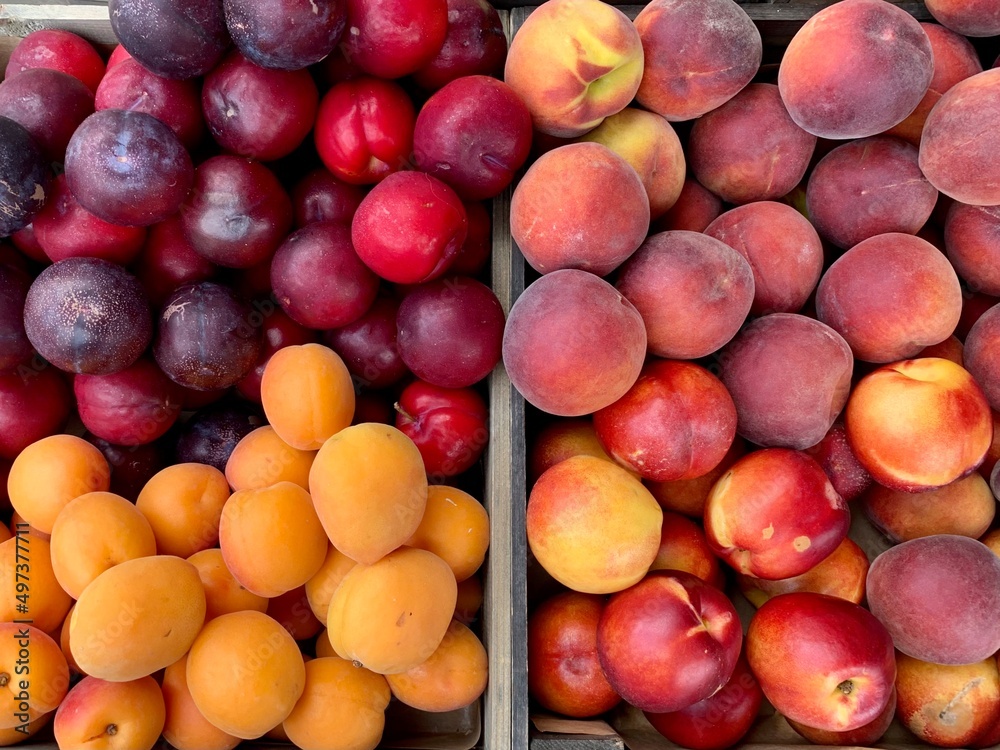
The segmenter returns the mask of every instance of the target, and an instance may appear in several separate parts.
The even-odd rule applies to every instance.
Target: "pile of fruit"
[[[535,275],[509,313],[502,356],[513,383],[533,407],[526,534],[534,557],[553,579],[529,620],[529,686],[538,706],[573,717],[599,716],[624,701],[641,710],[659,733],[684,747],[717,750],[743,739],[767,700],[804,738],[822,744],[872,745],[895,717],[921,740],[941,746],[991,746],[1000,742],[1000,531],[993,530],[1000,476],[1000,138],[1000,69],[985,70],[1000,52],[1000,4],[995,0],[927,0],[934,22],[923,23],[885,0],[842,0],[816,13],[792,38],[777,65],[765,65],[761,33],[732,0],[652,0],[632,20],[597,0],[550,0],[528,16],[511,43],[504,79],[527,102],[538,137],[535,159],[513,191],[511,232]]]
[[[500,360],[505,311],[488,285],[492,230],[488,200],[506,188],[529,155],[531,114],[499,79],[508,48],[498,13],[484,0],[153,0],[111,0],[110,22],[121,43],[106,61],[85,39],[65,31],[45,30],[26,35],[10,56],[0,91],[0,495],[10,527],[0,526],[1,744],[15,744],[51,724],[58,747],[152,748],[162,737],[179,750],[221,750],[264,735],[313,750],[373,749],[382,737],[390,702],[468,719],[487,684],[487,653],[475,629],[484,593],[479,575],[491,537],[481,461],[489,441],[485,380]]]

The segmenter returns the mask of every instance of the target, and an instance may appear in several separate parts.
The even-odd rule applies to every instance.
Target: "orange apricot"
[[[69,688],[69,669],[65,658],[58,644],[46,634],[33,626],[14,623],[0,623],[0,728],[9,728],[28,723],[56,709],[66,695]]]
[[[453,618],[468,626],[475,621],[482,606],[484,598],[484,592],[482,582],[478,576],[473,576],[458,583],[456,610]]]
[[[310,451],[319,449],[326,440],[351,424],[355,407],[355,392],[349,371],[338,354],[323,345],[313,343],[286,347],[277,351],[267,363],[261,381],[261,395],[263,408],[268,421],[280,438],[289,445],[300,450]]]
[[[268,600],[266,614],[280,623],[292,636],[297,642],[314,637],[324,626],[313,613],[310,607],[304,586],[300,586]]]
[[[334,650],[329,638],[328,631],[324,629],[318,636],[316,641],[315,648],[316,658],[331,657],[335,657],[336,653]]]
[[[30,620],[35,627],[47,633],[59,627],[72,605],[72,599],[60,586],[53,570],[50,543],[25,532],[0,544],[0,592],[4,592],[0,599],[0,622],[11,622],[19,619]]]
[[[71,671],[77,674],[83,674],[83,672],[77,664],[72,655],[70,643],[70,625],[73,611],[75,608],[75,602],[68,611],[61,626],[59,641],[60,647],[63,654]]]
[[[475,573],[483,563],[489,544],[489,517],[484,507],[476,498],[456,488],[440,485],[433,485],[428,488],[428,497],[425,511],[417,531],[405,542],[406,546],[419,548],[432,552],[447,562],[454,572],[457,581],[461,582]]]
[[[228,482],[222,472],[211,466],[195,463],[185,463],[168,467],[155,474],[140,491],[136,504],[151,526],[155,537],[159,554],[186,558],[199,551],[217,545],[222,510],[230,494]]]
[[[206,622],[223,614],[247,610],[265,612],[268,605],[267,599],[250,591],[240,584],[226,566],[221,549],[213,548],[197,552],[186,560],[197,568],[206,596]]]
[[[56,741],[61,750],[151,750],[159,740],[165,721],[165,709],[163,696],[160,687],[154,679],[148,676],[130,681],[108,681],[88,676],[74,686],[55,713],[53,728]]]
[[[32,538],[40,538],[46,541],[50,540],[50,534],[41,531],[27,523],[23,517],[15,510],[12,514],[10,523],[6,536],[3,541],[15,535],[19,530],[23,533],[26,531],[31,534]]]
[[[186,673],[188,656],[184,655],[181,659],[167,667],[164,673],[161,687],[165,706],[165,721],[162,734],[165,740],[176,750],[230,750],[240,743],[240,738],[228,734],[211,724],[200,712],[194,702],[188,689]]]
[[[55,712],[53,711],[43,715],[32,721],[25,727],[21,726],[10,728],[6,728],[0,729],[0,747],[6,747],[19,744],[32,737],[49,724],[54,716]]]
[[[333,595],[343,578],[357,563],[331,545],[328,550],[325,561],[317,573],[304,585],[310,608],[318,620],[325,626],[331,600]]]
[[[236,446],[226,464],[225,476],[233,490],[260,489],[285,481],[292,482],[308,490],[308,476],[316,452],[294,448],[282,440],[272,426],[267,425],[256,429],[242,438]]]

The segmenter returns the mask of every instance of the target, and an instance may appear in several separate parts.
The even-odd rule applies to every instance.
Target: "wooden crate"
[[[481,635],[489,653],[489,683],[483,698],[467,710],[438,715],[415,712],[394,704],[388,717],[383,747],[443,750],[466,750],[475,747],[485,750],[507,750],[511,745],[512,716],[517,697],[526,692],[515,687],[523,684],[524,670],[515,675],[515,664],[527,664],[523,642],[515,655],[512,648],[515,641],[514,624],[524,616],[512,611],[512,572],[523,566],[523,519],[516,527],[510,488],[524,485],[524,479],[516,474],[510,452],[514,439],[515,413],[524,406],[501,366],[491,375],[488,383],[491,420],[491,440],[485,456],[485,479],[482,498],[491,520],[490,550],[483,570],[484,598]],[[106,0],[54,4],[0,4],[0,77],[12,51],[22,36],[39,29],[54,28],[74,31],[108,54],[117,42],[110,25]],[[512,278],[510,256],[499,251],[493,255],[493,287],[506,313],[523,284]],[[58,750],[54,742],[36,741],[20,746],[43,750]],[[245,742],[240,747],[289,748],[289,744]],[[500,11],[505,30],[510,28],[509,12]]]

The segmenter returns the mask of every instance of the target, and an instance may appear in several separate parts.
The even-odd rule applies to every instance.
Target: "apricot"
[[[385,676],[394,697],[405,704],[422,711],[439,712],[457,710],[468,706],[481,696],[486,687],[488,672],[488,656],[485,648],[477,636],[466,626],[453,620],[438,648],[425,662],[405,672]]]
[[[425,512],[418,528],[406,542],[406,546],[430,551],[445,561],[452,569],[457,581],[461,582],[473,575],[483,563],[490,541],[489,517],[481,502],[467,493],[456,488],[440,485],[428,486],[428,497]]]
[[[266,613],[281,624],[292,636],[297,641],[306,640],[316,635],[323,629],[323,625],[313,613],[310,607],[304,586],[300,586],[268,600]]]
[[[561,462],[544,473],[531,490],[527,510],[527,536],[532,552],[545,570],[563,585],[583,593],[609,593],[622,590],[638,582],[648,571],[657,553],[662,525],[662,512],[652,495],[638,480],[623,469],[606,461],[588,456],[577,456]]]
[[[6,592],[0,599],[0,622],[10,622],[16,620],[30,620],[35,627],[47,633],[53,632],[62,622],[72,603],[71,597],[61,588],[54,573],[49,542],[27,534],[18,535],[0,544],[0,591]]]
[[[364,423],[346,428],[326,442],[317,455],[310,472],[309,485],[315,509],[329,539],[338,550],[357,562],[372,564],[403,544],[418,528],[427,503],[427,479],[421,454],[414,443],[404,433],[387,424]]]
[[[320,569],[326,556],[328,541],[309,495],[303,488],[290,482],[282,482],[263,489],[236,491],[223,507],[219,530],[220,547],[227,567],[241,584],[250,591],[261,596],[274,597],[304,584]]]
[[[165,721],[165,706],[160,687],[152,677],[146,676],[130,681],[108,681],[88,676],[74,686],[56,712],[53,723],[55,739],[60,750],[114,750],[119,747],[134,750],[152,750],[160,737]]]
[[[469,625],[476,621],[478,613],[482,607],[484,598],[484,591],[481,579],[475,575],[458,583],[456,608],[454,619],[464,624]]]
[[[385,710],[390,702],[391,694],[385,678],[338,657],[324,657],[309,661],[305,666],[305,688],[300,699],[282,725],[289,740],[304,750],[373,750],[380,742],[385,724]]]
[[[746,442],[738,435],[721,461],[715,468],[699,477],[693,479],[662,482],[644,481],[646,487],[664,510],[683,514],[700,520],[703,516],[705,503],[716,481],[740,458],[746,453]]]
[[[156,541],[149,523],[139,510],[125,498],[106,492],[95,492],[82,495],[66,505],[54,524],[50,541],[52,569],[61,587],[74,599],[79,598],[85,588],[104,571],[127,560],[156,555]]]
[[[70,624],[70,643],[73,657],[84,673],[94,677],[115,681],[129,681],[148,675],[176,661],[187,652],[204,623],[206,608],[205,593],[195,567],[181,558],[169,556],[152,556],[125,561],[101,573],[82,593],[75,606]]]
[[[138,494],[136,506],[145,517],[154,532],[158,553],[186,558],[199,551],[213,547],[218,543],[220,520],[223,508],[230,495],[229,486],[224,475],[218,469],[204,464],[184,463],[167,467],[153,476]]]
[[[270,425],[281,440],[296,449],[303,451],[316,451],[329,438],[351,424],[355,407],[355,395],[350,373],[340,356],[333,350],[319,344],[311,343],[286,347],[274,353],[265,367],[261,382],[261,395],[264,412]]]
[[[328,632],[325,628],[318,636],[316,641],[315,648],[316,658],[330,657],[337,657],[329,638]]]
[[[305,686],[305,667],[302,656],[293,638],[279,623],[261,612],[244,611],[221,615],[207,624],[191,646],[186,673],[188,687],[195,705],[210,723],[225,732],[243,739],[255,739],[286,719],[302,694]]]
[[[357,563],[330,544],[325,560],[315,575],[305,585],[305,590],[310,609],[316,618],[325,626],[327,622],[330,602],[336,590],[343,578]]]
[[[67,613],[60,630],[60,635],[59,642],[61,650],[71,671],[76,674],[83,674],[72,655],[70,640],[70,626],[72,615],[75,605],[75,603]]]
[[[206,601],[206,622],[223,614],[247,610],[265,612],[268,605],[267,599],[248,590],[235,578],[226,565],[221,549],[213,548],[198,552],[188,558],[188,562],[195,566],[205,591]]]
[[[226,465],[225,476],[233,490],[260,489],[285,481],[296,484],[308,490],[308,476],[316,451],[305,451],[294,448],[284,442],[269,424],[255,430],[243,437],[233,450]]]
[[[7,481],[7,491],[12,506],[30,525],[47,534],[51,533],[56,517],[65,505],[75,498],[88,492],[107,491],[110,486],[110,468],[102,453],[94,446],[81,438],[70,435],[54,435],[32,443],[20,452],[12,464]]]
[[[0,729],[12,728],[35,720],[57,708],[67,694],[70,682],[70,676],[67,662],[58,644],[46,634],[33,626],[5,622],[0,624],[0,710]]]
[[[349,571],[334,594],[329,610],[327,634],[336,654],[382,675],[404,672],[424,662],[440,645],[454,614],[457,597],[457,585],[452,571],[442,559],[425,550],[402,548],[369,565],[361,564]]]
[[[187,683],[186,671],[188,658],[186,654],[181,659],[167,667],[164,673],[161,687],[165,708],[165,721],[162,733],[164,738],[175,750],[230,750],[240,743],[240,738],[227,734],[210,723],[199,711],[192,698]]]
[[[5,747],[19,744],[34,736],[49,724],[53,718],[55,711],[43,715],[28,723],[26,728],[22,726],[4,729],[0,729],[0,747]]]

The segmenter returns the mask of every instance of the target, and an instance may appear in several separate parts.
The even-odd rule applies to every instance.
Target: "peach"
[[[234,490],[261,489],[285,481],[297,484],[304,489],[308,489],[308,476],[316,451],[305,451],[294,448],[284,442],[269,424],[251,432],[239,441],[227,461],[225,473],[227,481]]]
[[[159,553],[186,558],[199,551],[214,547],[218,541],[219,525],[224,506],[230,495],[229,486],[224,475],[218,469],[204,464],[182,463],[162,469],[149,480],[137,496],[136,507],[145,517],[153,531]]]
[[[955,335],[964,342],[971,328],[986,311],[1000,302],[1000,297],[987,295],[976,292],[972,292],[964,296],[962,314],[959,325],[956,330]]]
[[[585,593],[609,593],[622,590],[638,582],[647,572],[657,553],[662,523],[662,511],[648,490],[625,470],[606,461],[588,456],[578,456],[566,460],[546,471],[531,490],[527,510],[527,535],[530,548],[542,567],[558,581],[571,589]]]
[[[834,596],[860,605],[864,600],[866,578],[869,567],[869,561],[864,551],[849,538],[845,538],[831,554],[803,574],[786,579],[766,580],[744,575],[737,576],[740,590],[754,606],[759,607],[771,598],[783,594],[802,591]]]
[[[567,269],[545,275],[528,286],[511,308],[503,337],[503,362],[513,384],[529,403],[546,412],[559,416],[583,416],[609,405],[625,394],[638,378],[646,355],[647,339],[642,317],[632,304],[610,284],[590,273]]]
[[[4,622],[0,624],[0,710],[0,728],[5,729],[25,725],[56,709],[66,696],[70,681],[69,667],[59,645],[45,633],[30,625]]]
[[[623,158],[638,174],[646,191],[650,206],[651,220],[660,217],[675,204],[683,188],[686,169],[686,162],[683,148],[675,131],[665,119],[655,114],[628,106],[619,113],[609,116],[595,129],[580,137],[580,141],[599,143],[606,146]]]
[[[1000,411],[993,410],[993,417],[994,435],[992,445],[988,451],[985,459],[979,467],[979,473],[989,481],[995,467],[1000,460]]]
[[[821,279],[816,296],[817,317],[842,335],[858,359],[875,363],[893,362],[915,356],[926,346],[939,343],[950,336],[957,327],[962,307],[962,293],[960,283],[951,265],[941,252],[925,240],[901,232],[876,235],[859,243],[833,263]]]
[[[672,121],[691,120],[719,107],[745,87],[757,72],[762,56],[762,44],[760,32],[743,9],[728,0],[704,0],[700,2],[685,2],[681,0],[652,0],[636,17],[634,23],[642,43],[645,59],[645,67],[637,95],[640,104]]]
[[[197,570],[205,591],[206,599],[206,622],[223,614],[246,610],[265,612],[268,604],[268,600],[244,588],[236,579],[226,566],[221,549],[216,548],[199,551],[187,559]]]
[[[703,475],[719,464],[735,438],[737,414],[733,401],[723,384],[707,370],[693,363],[664,360],[650,360],[633,386],[621,399],[594,414],[594,425],[599,439],[608,452],[618,463],[637,472],[643,478],[658,481],[690,479]]]
[[[107,491],[110,485],[110,468],[102,453],[95,447],[81,438],[70,435],[55,435],[39,440],[23,449],[14,460],[7,479],[7,490],[11,505],[30,525],[47,534],[51,533],[56,517],[65,505],[75,498],[88,492]]]
[[[737,462],[714,486],[705,506],[705,533],[711,549],[738,572],[771,580],[788,578],[805,573],[831,554],[845,540],[850,522],[850,515],[845,502],[839,496],[818,464],[804,453],[781,448],[771,448],[752,453]]]
[[[317,451],[327,439],[351,424],[355,408],[354,388],[350,373],[340,356],[330,348],[314,343],[286,347],[274,353],[268,361],[261,380],[261,395],[264,412],[271,426],[281,440],[296,449],[303,451]]]
[[[60,586],[54,572],[49,543],[28,533],[20,533],[0,544],[0,590],[8,593],[0,599],[0,623],[27,619],[37,628],[47,633],[53,632],[62,622],[72,603],[72,599]],[[25,580],[25,565],[29,566]]]
[[[944,26],[959,34],[974,37],[984,37],[1000,35],[1000,8],[994,0],[927,0],[926,5],[932,16]]]
[[[690,573],[720,590],[725,587],[725,579],[718,561],[708,544],[703,530],[694,522],[676,513],[664,512],[659,549],[649,570],[679,570]]]
[[[915,146],[895,138],[878,136],[854,141],[834,148],[817,163],[809,178],[806,195],[808,216],[821,236],[839,248],[846,249],[877,235],[893,232],[915,235],[928,221],[937,201],[938,192],[922,174],[918,165],[918,151]]]
[[[1000,206],[987,207],[975,206],[955,202],[948,211],[944,229],[945,250],[957,273],[975,291],[994,296],[1000,295],[1000,212]]]
[[[820,322],[797,314],[776,313],[759,318],[746,326],[721,354],[721,379],[733,398],[738,416],[738,433],[749,441],[765,446],[777,446],[803,449],[815,445],[825,436],[847,402],[850,390],[854,361],[849,346],[836,331]]]
[[[299,486],[290,482],[282,482],[264,489],[236,491],[224,505],[219,528],[219,541],[226,566],[243,587],[258,595],[271,598],[303,585],[320,569],[326,556],[328,541],[309,494]]]
[[[311,610],[304,586],[300,586],[268,600],[266,614],[284,627],[296,641],[303,641],[314,637],[323,629],[323,625]]]
[[[457,599],[457,584],[447,563],[426,550],[403,548],[370,565],[359,564],[349,571],[334,594],[330,604],[327,635],[337,654],[380,674],[398,674],[418,666],[431,656],[441,643],[451,621]]]
[[[722,200],[694,179],[689,177],[684,182],[681,192],[673,206],[662,216],[652,223],[652,233],[667,231],[686,231],[703,232],[708,225],[722,213]]]
[[[792,720],[817,729],[840,732],[853,730],[868,724],[881,714],[890,700],[896,672],[892,640],[885,628],[872,614],[853,602],[810,592],[798,592],[776,597],[765,603],[751,620],[746,639],[748,661],[766,697],[780,713]]]
[[[965,747],[978,740],[1000,717],[1000,680],[996,659],[992,657],[976,663],[965,665],[944,665],[928,663],[902,654],[897,654],[898,715],[901,722],[922,741],[940,747]]]
[[[956,535],[937,535],[904,542],[883,552],[873,561],[867,577],[867,596],[871,611],[888,629],[898,650],[917,659],[951,665],[972,664],[993,655],[1000,647],[1000,621],[994,616],[1000,603],[1000,558],[979,541]]]
[[[327,555],[320,569],[305,585],[305,589],[309,606],[316,618],[325,626],[331,600],[335,591],[344,577],[357,563],[331,545],[327,551]]]
[[[886,131],[885,134],[902,138],[916,146],[919,146],[924,126],[928,115],[943,94],[958,82],[983,71],[983,66],[974,47],[965,37],[935,23],[920,23],[931,44],[933,59],[933,75],[927,91],[917,108],[901,122]]]
[[[924,348],[917,356],[919,358],[938,358],[947,359],[959,365],[964,367],[964,344],[954,334],[947,339],[939,343]]]
[[[181,659],[167,667],[164,673],[161,687],[165,708],[165,721],[162,733],[165,740],[176,750],[230,750],[240,743],[240,738],[227,734],[210,723],[199,711],[192,698],[188,687],[186,672],[188,658],[186,654]]]
[[[628,702],[641,710],[661,713],[679,710],[710,696],[723,687],[733,674],[742,643],[742,628],[734,607],[723,593],[692,575],[678,571],[656,571],[634,586],[611,597],[605,608],[598,626],[597,647],[601,666],[612,688]]]
[[[877,134],[899,123],[915,109],[927,91],[933,74],[933,55],[931,45],[919,23],[903,9],[880,0],[844,0],[815,14],[800,28],[786,48],[778,71],[778,85],[783,100],[793,120],[806,131],[823,138],[836,139],[861,138]]]
[[[602,143],[581,142],[558,147],[544,154],[530,167],[514,190],[510,207],[510,232],[529,265],[542,274],[569,268],[585,270],[600,276],[609,274],[631,255],[642,243],[649,229],[650,203],[639,174],[624,158]],[[614,204],[606,201],[609,194],[615,195]]]
[[[531,113],[534,126],[541,133],[566,138],[581,135],[598,126],[604,118],[622,110],[634,97],[643,74],[643,50],[639,36],[629,19],[617,9],[596,0],[550,0],[530,15],[510,43],[503,79],[524,101]]]
[[[948,360],[927,358],[900,362],[882,367],[863,378],[855,387],[845,411],[845,424],[849,443],[858,460],[877,482],[893,489],[913,492],[947,485],[975,469],[982,461],[991,444],[993,436],[993,419],[986,397],[969,372]]]
[[[165,723],[165,706],[160,687],[152,677],[146,676],[129,681],[108,681],[88,676],[74,686],[56,712],[53,723],[55,739],[60,750],[152,750],[159,739]]]
[[[1000,305],[996,305],[985,312],[972,327],[966,339],[964,351],[966,367],[981,387],[993,409],[1000,410]]]
[[[802,309],[818,283],[823,269],[823,249],[819,236],[813,227],[797,210],[783,203],[760,201],[732,209],[718,216],[705,230],[706,234],[725,243],[747,259],[753,271],[754,283],[754,296],[751,315],[762,315],[777,312],[795,313]]]
[[[301,697],[282,725],[289,740],[304,750],[373,750],[380,742],[385,724],[385,711],[390,701],[390,691],[385,678],[336,657],[311,660],[305,666],[306,684]]]
[[[418,528],[427,504],[427,479],[421,454],[410,438],[390,425],[364,423],[346,428],[330,439],[317,454],[310,472],[309,485],[315,509],[329,539],[338,550],[357,562],[371,564],[402,545]]]
[[[167,556],[154,556],[125,561],[103,572],[82,593],[75,606],[70,624],[70,641],[73,657],[83,672],[91,676],[114,681],[129,681],[148,675],[177,661],[191,646],[204,623],[206,608],[205,594],[195,567],[183,559]]]
[[[978,539],[987,531],[995,515],[996,501],[986,480],[979,473],[973,473],[946,486],[917,493],[898,492],[876,484],[863,496],[864,511],[874,525],[894,543],[939,534],[953,534]]]
[[[286,719],[302,694],[305,686],[305,666],[297,645],[288,632],[278,622],[259,612],[245,611],[222,615],[209,622],[197,637],[188,656],[186,676],[191,698],[200,712],[212,725],[229,734],[244,739],[255,739]]]
[[[486,649],[476,635],[464,625],[453,620],[438,648],[425,662],[402,673],[386,675],[386,679],[394,697],[402,703],[422,711],[441,712],[458,710],[470,705],[480,697],[486,688],[488,671],[488,659]]]
[[[846,501],[850,502],[862,494],[872,483],[872,477],[855,456],[848,440],[845,426],[841,421],[832,426],[825,437],[820,442],[804,451],[818,462],[830,479],[837,493]]]
[[[1000,142],[993,126],[1000,115],[1000,69],[995,68],[972,76],[956,84],[944,94],[927,118],[920,146],[919,165],[926,177],[939,191],[963,203],[984,206],[1000,205],[1000,161],[996,157]]]
[[[699,118],[692,128],[688,144],[692,171],[698,182],[729,203],[740,204],[780,198],[791,191],[803,179],[818,139],[796,125],[785,108],[775,84],[750,84],[723,105]]]
[[[139,510],[125,498],[107,492],[95,492],[82,495],[66,505],[54,524],[50,541],[52,569],[61,587],[73,598],[79,598],[83,590],[104,571],[124,561],[156,555],[156,541],[149,523]]]
[[[430,551],[449,564],[458,583],[472,576],[482,565],[489,545],[490,535],[489,517],[481,502],[467,493],[454,487],[432,484],[428,489],[427,505],[419,526],[412,536],[405,542],[406,546]]]
[[[894,718],[897,705],[897,692],[894,686],[889,700],[882,712],[870,722],[856,729],[843,732],[816,729],[794,721],[786,719],[794,731],[813,744],[836,746],[856,746],[869,747],[877,744],[886,733]]]
[[[531,695],[544,709],[577,718],[588,718],[610,711],[622,700],[608,682],[601,668],[597,651],[597,630],[605,604],[604,597],[573,592],[565,592],[548,599],[537,607],[528,621],[528,687]]]
[[[731,340],[746,319],[755,296],[754,271],[743,255],[717,239],[693,231],[668,231],[650,236],[620,270],[615,288],[639,311],[645,326],[649,352],[657,356],[678,359],[697,359],[716,351]]]
[[[574,418],[556,419],[535,434],[528,455],[528,482],[530,487],[542,473],[561,461],[576,455],[588,455],[613,461],[598,440],[591,418]]]
[[[700,477],[694,479],[669,482],[644,482],[646,487],[665,511],[672,511],[701,520],[704,515],[704,507],[712,488],[721,476],[726,473],[733,464],[747,452],[745,440],[737,436],[720,463],[713,469]]]

